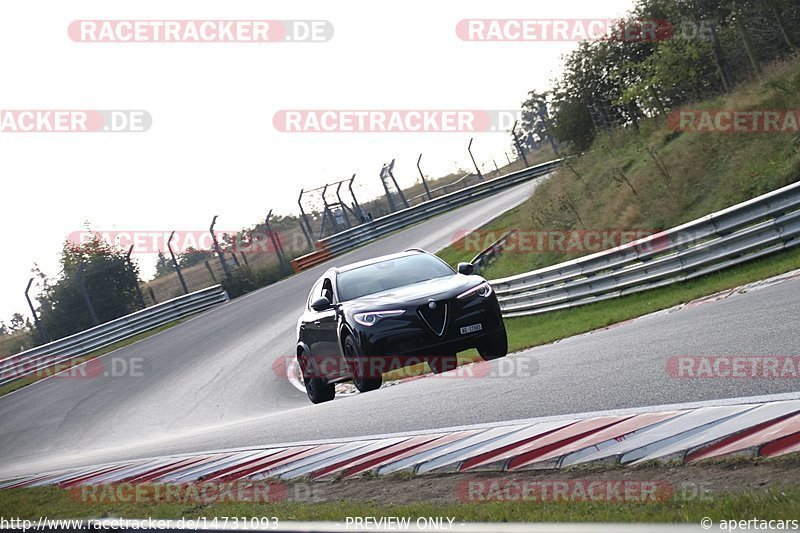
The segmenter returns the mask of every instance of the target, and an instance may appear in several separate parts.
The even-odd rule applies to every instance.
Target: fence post
[[[126,256],[126,262],[130,270],[133,283],[137,294],[137,298],[139,301],[141,309],[146,309],[146,304],[143,295],[139,286],[138,280],[134,270],[133,265],[131,261],[131,256],[134,245],[131,245]]]
[[[300,210],[302,221],[300,225],[311,249],[315,249],[315,245],[313,239],[313,231],[307,216],[304,210],[302,203],[302,198],[305,192],[302,188],[298,199],[298,203]]]
[[[418,170],[428,199],[429,200],[433,199],[427,183],[426,179],[420,166],[421,159],[423,154],[420,154],[418,158],[417,165]]]
[[[210,274],[212,279],[215,284],[217,283],[217,279],[207,259],[204,263],[207,269]]]
[[[209,228],[210,233],[212,237],[213,242],[215,251],[217,254],[227,280],[232,285],[232,277],[227,264],[223,253],[219,245],[218,241],[214,232],[214,227],[218,217],[219,216],[215,215]]]
[[[477,173],[479,180],[483,180],[484,178],[478,166],[472,153],[471,148],[473,142],[473,138],[471,138],[469,143],[468,146],[468,151],[472,161]]]
[[[34,280],[34,278],[30,278],[25,291],[25,296],[34,320],[35,325],[39,334],[42,343],[50,342],[50,338],[46,331],[45,327],[40,321],[29,296],[29,291]]]
[[[273,211],[271,209],[267,215],[265,221],[265,228],[278,258],[281,272],[285,274],[291,270],[287,264],[279,237],[273,231],[271,227],[270,220]]]
[[[357,200],[353,190],[353,183],[357,174],[353,174],[353,175],[349,181],[348,186],[349,191],[352,198],[354,207],[357,215],[360,221],[364,214],[360,205]]]
[[[336,190],[336,195],[339,202],[339,206],[342,210],[345,222],[348,229],[352,227],[347,213],[348,207],[341,197],[340,192],[341,187],[345,180],[341,180],[343,181],[338,182]],[[351,214],[356,215],[352,211]]]
[[[172,231],[168,240],[167,244],[172,260],[173,266],[178,276],[179,280],[184,292],[184,294],[188,294],[189,292],[184,279],[182,275],[181,269],[178,263],[174,253],[171,247],[171,241],[174,235],[175,231]]]
[[[387,165],[387,170],[388,174],[391,178],[395,188],[405,208],[410,207],[401,189],[398,185],[396,180],[393,174],[393,169],[395,164],[395,160],[394,158],[388,166]]]

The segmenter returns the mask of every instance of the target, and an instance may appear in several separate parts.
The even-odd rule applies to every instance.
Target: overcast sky
[[[88,221],[95,230],[204,230],[214,215],[219,215],[218,227],[226,229],[255,225],[270,208],[281,214],[295,213],[298,191],[358,173],[356,193],[361,201],[380,193],[378,174],[382,163],[397,158],[395,174],[402,187],[417,180],[416,155],[424,152],[424,170],[432,177],[470,166],[467,150],[469,133],[282,133],[274,130],[272,118],[281,109],[518,109],[529,90],[546,90],[559,69],[561,55],[577,46],[574,42],[464,42],[456,36],[456,23],[467,18],[582,19],[620,17],[631,7],[632,0],[486,1],[236,1],[50,1],[4,2],[0,8],[0,45],[4,62],[0,109],[142,109],[152,117],[152,127],[145,133],[0,133],[3,191],[0,219],[8,247],[0,264],[0,319],[7,320],[14,311],[27,312],[23,291],[35,262],[50,276],[58,275],[58,254],[65,237]],[[83,19],[318,19],[331,21],[336,35],[326,43],[85,43],[72,41],[66,31],[72,21]],[[510,138],[502,133],[476,134],[473,149],[479,162],[504,161]],[[145,278],[152,276],[155,256],[141,253],[138,257]]]

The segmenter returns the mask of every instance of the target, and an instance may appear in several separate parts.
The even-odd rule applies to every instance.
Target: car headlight
[[[491,286],[488,282],[484,282],[477,286],[472,288],[457,296],[457,299],[465,299],[474,296],[478,296],[484,298],[489,296],[494,292]]]
[[[386,311],[379,311],[355,313],[354,316],[355,321],[360,324],[366,326],[372,326],[380,320],[384,318],[393,317],[401,315],[406,311],[403,310],[390,310]]]

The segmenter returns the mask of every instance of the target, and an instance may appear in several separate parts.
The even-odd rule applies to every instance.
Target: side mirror
[[[457,269],[460,274],[467,275],[472,275],[474,272],[474,266],[472,263],[462,262],[458,264],[458,268]]]
[[[311,307],[314,311],[320,312],[332,308],[331,303],[328,298],[323,296],[317,299],[312,302]]]

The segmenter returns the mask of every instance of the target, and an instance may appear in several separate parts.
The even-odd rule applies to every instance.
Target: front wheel
[[[497,332],[490,335],[481,344],[478,348],[481,358],[485,361],[489,361],[501,358],[506,356],[508,351],[508,342],[505,327]]]
[[[354,339],[351,335],[346,335],[344,342],[344,349],[347,362],[351,369],[352,377],[354,385],[359,392],[363,393],[378,389],[382,384],[382,374],[377,369],[367,370],[368,363],[362,355]],[[377,376],[371,376],[374,372]]]
[[[300,366],[306,391],[311,402],[315,404],[331,401],[335,398],[335,385],[328,383],[322,377],[316,376],[310,365],[312,364],[304,352],[303,354],[298,355],[298,362]]]

